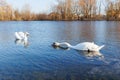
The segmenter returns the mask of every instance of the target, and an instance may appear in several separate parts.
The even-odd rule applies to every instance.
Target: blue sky
[[[56,2],[55,0],[6,0],[8,4],[13,5],[11,6],[15,9],[19,9],[20,11],[23,7],[24,8],[25,5],[29,5],[32,12],[37,12],[35,13],[42,12],[40,13],[49,12],[51,8],[51,6],[52,6],[57,3]]]

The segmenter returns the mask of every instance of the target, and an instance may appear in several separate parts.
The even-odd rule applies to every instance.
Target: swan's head
[[[28,31],[27,33],[26,31],[25,34],[28,38],[29,34]]]
[[[51,45],[54,47],[60,47],[60,43],[56,42],[55,42]]]
[[[56,42],[55,42],[51,45],[54,47],[58,47],[64,49],[68,49],[71,45],[69,43],[65,42],[60,43]]]

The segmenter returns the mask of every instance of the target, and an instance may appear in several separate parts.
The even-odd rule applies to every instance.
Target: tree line
[[[120,0],[113,0],[115,1],[111,0],[56,0],[57,2],[58,3],[51,8],[51,12],[49,14],[43,13],[35,13],[31,12],[29,5],[25,5],[23,9],[20,11],[16,9],[13,9],[11,5],[10,5],[4,0],[0,0],[0,19],[1,21],[8,20],[18,21],[21,20],[25,21],[38,20],[120,20]],[[104,9],[104,10],[102,9],[103,7]]]

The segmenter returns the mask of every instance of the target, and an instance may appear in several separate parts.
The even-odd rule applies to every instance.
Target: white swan
[[[28,38],[29,33],[27,32],[15,32],[15,38],[19,40],[27,40]]]
[[[58,43],[59,42],[55,42],[54,41],[53,46],[65,48],[72,48],[78,50],[80,50],[89,51],[87,52],[92,51],[97,51],[101,50],[104,46],[105,45],[99,46],[97,45],[92,42],[86,42],[80,43],[74,46],[73,46],[66,42]]]

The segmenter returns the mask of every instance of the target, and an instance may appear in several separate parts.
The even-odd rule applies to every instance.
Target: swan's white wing
[[[25,36],[23,32],[15,32],[15,35],[16,39],[24,39]]]
[[[15,35],[16,39],[22,39],[18,33],[19,32],[15,32]]]
[[[70,46],[70,47],[75,49],[78,50],[85,50],[88,51],[86,50],[93,51],[98,51],[105,46],[102,46],[100,47],[92,42],[82,42],[84,43],[80,43],[75,46]]]
[[[95,43],[87,42],[82,42],[84,43],[80,43],[73,47],[76,49],[81,50],[91,50],[91,52],[94,44]]]
[[[23,40],[25,36],[24,33],[24,32],[18,32],[18,34]]]
[[[79,43],[81,44],[76,44],[78,45],[74,46],[74,49],[81,50],[88,50],[87,45],[83,44],[85,43]]]
[[[88,49],[91,51],[98,51],[105,46],[99,46],[95,44],[91,43],[88,43],[86,44]]]

